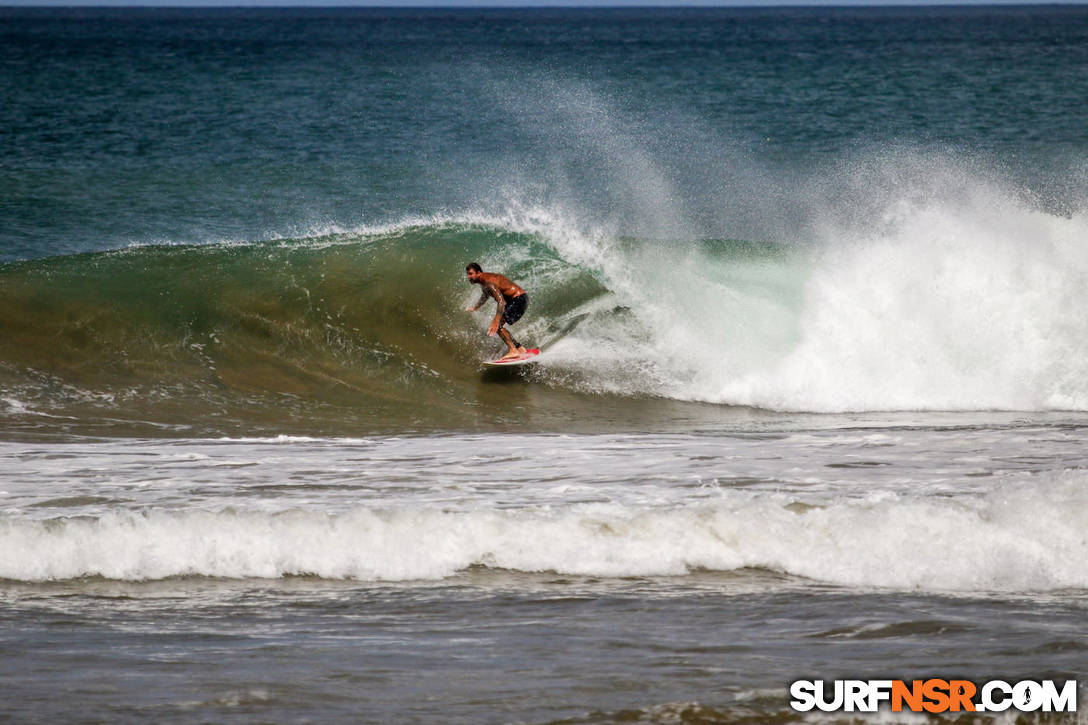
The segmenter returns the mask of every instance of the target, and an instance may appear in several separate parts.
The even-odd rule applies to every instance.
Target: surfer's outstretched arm
[[[486,289],[485,289],[476,303],[472,306],[465,309],[469,312],[474,312],[480,308],[491,296]]]

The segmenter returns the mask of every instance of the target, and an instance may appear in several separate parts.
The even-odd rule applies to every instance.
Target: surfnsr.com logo
[[[799,713],[816,709],[826,712],[877,712],[883,703],[889,703],[892,712],[908,711],[932,713],[955,712],[1002,712],[1011,709],[1023,712],[1077,712],[1077,682],[1071,679],[1060,686],[1051,680],[1034,681],[1028,680],[1012,683],[995,679],[979,686],[968,680],[928,679],[907,681],[899,680],[798,680],[790,685],[791,708]]]

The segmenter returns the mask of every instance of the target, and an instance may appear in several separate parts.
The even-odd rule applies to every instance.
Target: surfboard
[[[504,360],[498,359],[494,360],[484,361],[483,364],[489,366],[503,367],[525,365],[536,361],[540,353],[539,348],[527,349],[527,352],[515,358]]]

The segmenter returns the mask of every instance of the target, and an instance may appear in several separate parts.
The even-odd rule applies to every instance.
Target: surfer
[[[481,296],[476,304],[467,308],[466,311],[473,312],[480,308],[491,297],[497,302],[497,312],[488,329],[488,336],[499,335],[509,348],[507,354],[499,359],[504,360],[512,359],[527,353],[527,349],[514,339],[504,326],[516,323],[523,315],[527,307],[528,297],[523,289],[503,275],[494,273],[485,273],[477,262],[472,262],[465,267],[469,283],[482,285],[483,289]]]

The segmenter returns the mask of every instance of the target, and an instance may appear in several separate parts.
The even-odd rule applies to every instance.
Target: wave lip
[[[0,522],[0,579],[42,581],[95,577],[138,581],[180,576],[276,578],[293,574],[370,581],[438,580],[473,566],[606,577],[681,576],[696,570],[725,571],[756,567],[845,586],[946,591],[1030,591],[1088,587],[1088,492],[1086,475],[1070,473],[1008,482],[982,497],[930,498],[888,494],[811,506],[782,495],[726,493],[719,502],[662,509],[613,504],[588,504],[561,508],[489,509],[455,512],[426,508],[377,509],[361,507],[336,516],[301,509],[274,513],[250,511],[118,511],[98,517],[36,521],[7,517]]]

